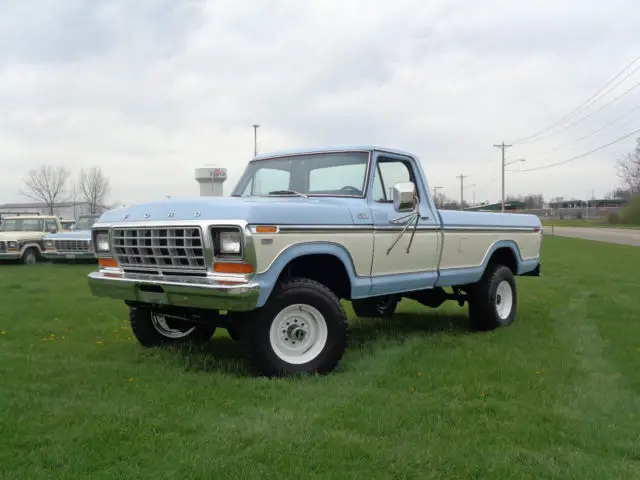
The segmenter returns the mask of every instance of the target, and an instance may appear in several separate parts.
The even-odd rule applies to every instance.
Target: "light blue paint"
[[[196,197],[180,199],[167,199],[115,209],[105,212],[96,223],[102,225],[116,223],[126,224],[132,222],[148,221],[213,220],[243,220],[251,224],[301,225],[353,225],[352,209],[358,210],[364,206],[364,200],[355,198],[315,197],[308,198],[288,196],[286,197]]]
[[[432,288],[438,278],[438,274],[435,270],[428,272],[423,272],[404,274],[381,275],[372,278],[372,282],[371,289],[368,296],[386,295]]]
[[[305,154],[316,153],[324,153],[348,151],[360,151],[369,152],[378,151],[405,156],[414,156],[410,153],[399,149],[373,145],[349,145],[345,146],[320,147],[316,148],[291,149],[280,151],[263,153],[253,157],[253,160],[257,160],[285,156]]]
[[[419,157],[400,150],[367,145],[295,150],[257,155],[255,160],[307,153],[319,153],[335,151],[368,151],[372,160],[367,186],[366,198],[276,196],[272,197],[192,197],[167,199],[115,209],[105,212],[94,226],[99,228],[116,223],[122,224],[145,221],[242,220],[250,224],[362,226],[390,226],[392,219],[405,214],[394,211],[393,205],[375,202],[371,195],[375,173],[375,163],[380,156],[406,160],[415,171],[416,188],[420,198],[420,226],[452,228],[541,228],[541,221],[534,215],[438,210],[430,194],[430,188]],[[492,253],[500,247],[510,248],[516,256],[519,274],[533,270],[538,263],[538,259],[523,261],[514,242],[502,241],[493,245],[482,265],[477,267],[405,274],[360,277],[356,276],[352,258],[344,247],[336,243],[318,242],[299,244],[285,250],[275,261],[267,272],[254,276],[261,288],[257,306],[262,307],[269,297],[281,272],[290,261],[303,255],[316,254],[332,254],[342,262],[351,282],[351,297],[356,298],[399,293],[433,287],[467,284],[479,281]],[[385,253],[376,250],[377,255]]]
[[[279,276],[289,262],[304,255],[319,254],[328,254],[337,257],[342,263],[346,271],[351,283],[351,294],[352,298],[363,298],[368,296],[371,286],[371,277],[357,277],[351,256],[343,246],[336,243],[320,242],[298,244],[288,248],[282,252],[267,271],[254,277],[254,280],[260,284],[260,294],[258,300],[257,307],[262,307],[269,297],[274,287]]]
[[[463,228],[468,227],[491,228],[542,228],[541,221],[536,215],[526,214],[499,213],[487,212],[477,212],[454,210],[439,210],[440,217],[445,228]]]
[[[73,231],[68,231],[49,234],[45,236],[45,240],[91,240],[91,230],[75,230]]]

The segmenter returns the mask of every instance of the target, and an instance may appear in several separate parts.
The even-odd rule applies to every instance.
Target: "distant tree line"
[[[24,179],[21,194],[46,205],[51,215],[53,215],[55,204],[79,200],[87,203],[91,214],[100,213],[110,191],[110,181],[98,165],[87,169],[81,169],[75,182],[71,177],[71,172],[64,166],[55,167],[50,165],[43,165],[38,168],[30,170]]]

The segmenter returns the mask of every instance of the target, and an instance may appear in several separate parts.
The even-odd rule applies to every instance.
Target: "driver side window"
[[[57,229],[58,230],[56,222],[52,220],[46,220],[45,225],[45,230],[48,232],[53,233],[57,233]]]
[[[375,173],[372,193],[375,201],[381,203],[393,203],[393,186],[398,183],[413,181],[409,164],[403,161],[398,160],[378,159]]]

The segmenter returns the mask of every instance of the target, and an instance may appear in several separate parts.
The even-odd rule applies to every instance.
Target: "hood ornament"
[[[173,218],[175,216],[175,212],[169,212],[168,215],[168,217]]]
[[[196,212],[195,215],[195,217],[199,217],[201,216],[201,212]]]
[[[145,213],[144,216],[144,218],[149,218],[150,216],[150,214],[149,213]]]
[[[129,218],[129,214],[125,214],[127,215],[124,215],[123,220],[125,220]]]

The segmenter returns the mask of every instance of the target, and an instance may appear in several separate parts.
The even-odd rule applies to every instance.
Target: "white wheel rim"
[[[36,259],[34,254],[30,252],[29,251],[26,255],[26,263],[30,265],[34,264],[36,263]]]
[[[303,364],[311,361],[318,356],[325,346],[328,338],[328,330],[326,320],[319,310],[309,305],[303,304],[293,304],[280,311],[271,324],[270,333],[270,344],[275,354],[282,360],[291,364]]]
[[[509,282],[502,280],[498,286],[496,293],[496,310],[498,315],[502,320],[506,320],[511,313],[513,305],[513,291],[511,286]]]
[[[166,337],[173,339],[177,339],[185,337],[192,333],[195,329],[195,325],[185,331],[180,330],[169,327],[167,323],[167,316],[161,315],[152,314],[151,317],[152,324],[157,332]],[[174,318],[184,320],[179,317],[174,317],[170,316],[169,318]]]

